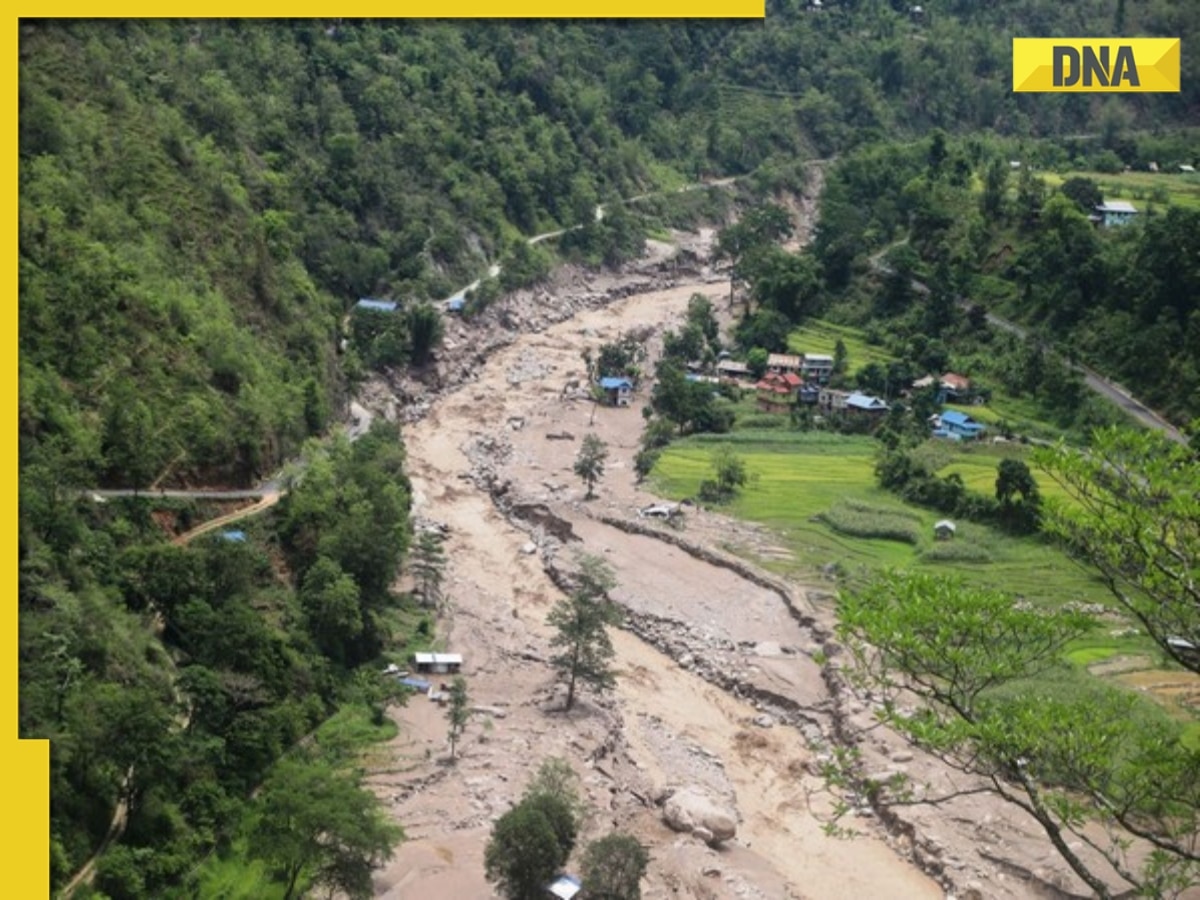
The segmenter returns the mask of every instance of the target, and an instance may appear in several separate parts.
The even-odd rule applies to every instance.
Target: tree
[[[410,568],[423,605],[436,605],[440,599],[445,567],[445,555],[442,536],[431,529],[421,529],[417,534],[410,561]]]
[[[589,810],[580,793],[580,778],[567,760],[559,757],[550,757],[543,760],[534,776],[526,788],[525,795],[548,794],[562,800],[571,813],[576,824],[581,823]]]
[[[908,738],[1033,816],[1064,860],[1098,897],[1116,897],[1127,886],[1146,896],[1173,896],[1200,882],[1200,752],[1183,742],[1181,726],[1134,694],[1087,681],[1056,689],[1068,672],[1061,661],[1065,644],[1096,626],[1089,617],[1069,609],[1046,610],[1015,603],[1005,595],[930,576],[892,573],[839,600],[840,633],[854,655],[856,678],[884,698],[883,718]],[[1191,452],[1152,434],[1110,430],[1097,432],[1087,452],[1061,446],[1037,452],[1036,461],[1070,495],[1072,503],[1048,504],[1045,525],[1077,559],[1098,569],[1119,605],[1137,620],[1166,653],[1191,671],[1200,671],[1200,660],[1189,651],[1200,641],[1200,601],[1195,574],[1200,570],[1200,463]],[[1108,864],[1092,863],[1075,851],[1084,844]],[[919,702],[898,702],[900,689],[914,692]],[[1135,863],[1137,842],[1150,852]],[[1004,490],[1019,490],[1014,471]],[[939,797],[919,796],[912,802],[939,802]]]
[[[643,845],[631,835],[618,832],[614,832],[588,844],[584,852],[581,868],[583,887],[588,896],[600,900],[640,900],[640,882],[649,863],[649,854]]]
[[[776,310],[793,323],[798,323],[815,311],[822,287],[820,265],[815,256],[808,254],[793,254],[772,246],[757,253],[755,268],[751,274],[755,279],[752,293],[760,306]]]
[[[699,488],[700,498],[710,502],[726,502],[734,497],[749,479],[744,459],[736,455],[730,447],[722,446],[713,451],[710,457],[710,467],[713,477],[702,482]]]
[[[284,900],[298,896],[305,885],[321,885],[354,898],[368,898],[372,895],[371,872],[390,856],[394,845],[403,837],[402,829],[388,821],[376,796],[360,787],[358,777],[318,761],[286,759],[277,763],[255,802],[259,820],[248,836],[249,854],[268,863],[285,883]]]
[[[1044,531],[1058,538],[1071,556],[1099,570],[1108,589],[1122,609],[1137,620],[1164,653],[1192,672],[1200,672],[1200,659],[1179,641],[1200,647],[1200,492],[1200,455],[1155,433],[1110,428],[1094,432],[1091,446],[1086,452],[1061,445],[1036,451],[1033,461],[1070,496],[1072,502],[1043,504]]]
[[[550,644],[563,650],[551,659],[551,664],[567,683],[568,691],[564,709],[569,711],[574,703],[577,683],[581,682],[597,690],[611,687],[616,682],[609,663],[615,654],[605,626],[618,624],[620,617],[620,609],[607,598],[607,593],[616,585],[613,573],[601,558],[583,554],[579,559],[579,569],[574,590],[554,606],[546,622],[557,630]]]
[[[545,892],[545,887],[567,860],[574,845],[578,827],[577,819],[566,799],[551,793],[539,791],[527,792],[520,802],[497,820],[485,851],[485,873],[488,880],[496,883],[501,894],[510,900],[541,900]]]
[[[300,592],[300,600],[307,619],[309,632],[324,654],[339,663],[346,662],[350,646],[363,632],[363,618],[359,589],[353,578],[342,570],[336,561],[321,555],[305,575]]]
[[[760,309],[755,314],[742,318],[736,329],[736,337],[739,345],[745,350],[760,347],[770,352],[786,352],[788,337],[792,327],[786,316],[774,309]]]
[[[1098,184],[1090,178],[1080,176],[1076,176],[1066,180],[1060,187],[1060,192],[1073,201],[1081,212],[1087,215],[1091,215],[1097,206],[1103,202],[1103,194]]]
[[[696,328],[700,331],[708,345],[715,350],[719,348],[719,325],[715,317],[713,305],[709,298],[702,294],[696,293],[689,298],[687,313],[687,324]]]
[[[988,163],[984,178],[984,187],[981,197],[981,210],[984,216],[996,223],[1003,217],[1006,203],[1007,187],[1010,167],[1002,157],[996,156]]]
[[[768,351],[760,347],[754,347],[747,353],[746,364],[752,376],[757,379],[761,379],[766,373],[769,362],[769,355]]]
[[[839,337],[836,342],[833,357],[833,375],[844,375],[848,367],[848,351],[843,339]]]
[[[420,303],[405,310],[405,319],[409,341],[411,362],[416,365],[424,365],[431,357],[433,352],[441,342],[444,334],[444,323],[438,311],[430,303]]]
[[[1037,483],[1026,463],[1018,459],[1006,458],[998,465],[995,492],[1002,523],[1021,533],[1028,533],[1037,529],[1040,511],[1041,499]]]
[[[456,675],[451,685],[449,703],[447,707],[446,714],[449,725],[449,737],[451,752],[451,760],[455,759],[456,744],[463,732],[470,717],[469,700],[465,678]]]
[[[729,259],[732,265],[729,307],[733,305],[734,289],[736,282],[752,280],[759,259],[774,242],[792,234],[793,227],[787,211],[776,204],[766,204],[747,211],[740,221],[723,229],[718,233],[714,254],[715,259]]]
[[[573,467],[574,473],[582,479],[587,488],[585,500],[593,499],[595,483],[604,476],[604,464],[608,454],[607,445],[593,433],[589,433],[583,440]]]

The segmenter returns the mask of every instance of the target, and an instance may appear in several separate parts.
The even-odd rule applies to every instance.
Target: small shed
[[[582,883],[577,877],[567,874],[559,875],[552,883],[546,885],[547,896],[561,900],[572,900],[582,889]]]
[[[955,535],[956,531],[956,526],[954,522],[944,519],[935,523],[934,528],[934,533],[937,540],[943,541],[952,539]]]
[[[632,398],[633,384],[630,379],[622,377],[602,377],[599,382],[600,386],[604,393],[608,404],[612,406],[627,407],[631,405]]]
[[[427,674],[456,674],[460,672],[463,660],[461,654],[422,652],[414,653],[414,662],[418,673]]]
[[[419,693],[428,693],[432,686],[431,682],[424,679],[418,678],[411,676],[406,676],[398,679],[400,684],[413,690]]]
[[[248,540],[245,532],[240,530],[225,530],[218,533],[218,536],[221,540],[232,543],[244,543]]]

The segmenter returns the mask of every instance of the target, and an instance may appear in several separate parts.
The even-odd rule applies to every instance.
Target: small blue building
[[[600,387],[604,391],[608,404],[614,406],[627,407],[631,405],[632,398],[633,384],[630,379],[623,377],[602,377],[599,382]]]
[[[934,435],[961,440],[977,439],[986,431],[986,427],[966,414],[955,410],[948,410],[941,413],[935,426]]]

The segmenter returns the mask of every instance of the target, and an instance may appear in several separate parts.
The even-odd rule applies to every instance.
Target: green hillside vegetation
[[[1066,361],[1081,360],[1131,388],[1139,397],[1183,425],[1200,413],[1200,269],[1196,245],[1200,231],[1200,209],[1174,205],[1122,228],[1097,228],[1088,218],[1090,203],[1053,189],[1025,166],[1014,175],[1007,162],[1012,150],[980,138],[957,142],[937,133],[926,142],[865,148],[845,157],[829,174],[814,251],[826,279],[825,318],[886,335],[885,349],[930,371],[956,370],[1016,399],[1036,400],[1037,418],[1079,434],[1113,419],[1113,410],[1093,397]],[[1025,340],[987,326],[983,315],[990,310],[1028,326],[1035,337]],[[1052,144],[1040,150],[1048,161],[1056,157]],[[984,182],[982,193],[971,187],[976,175]]]
[[[766,22],[501,22],[125,20],[21,20],[19,54],[20,736],[51,739],[51,884],[57,890],[101,842],[120,799],[129,802],[128,826],[97,869],[95,890],[115,900],[241,890],[270,897],[285,870],[303,892],[320,873],[281,859],[264,866],[252,792],[261,785],[287,796],[288,777],[357,803],[348,774],[322,758],[306,770],[295,748],[341,708],[367,708],[375,726],[388,699],[373,674],[380,660],[429,640],[430,623],[388,590],[408,548],[408,485],[396,430],[377,430],[353,445],[326,437],[366,367],[399,369],[436,355],[438,313],[430,307],[501,261],[502,277],[484,284],[490,294],[544,277],[558,256],[611,266],[637,251],[643,230],[728,215],[722,201],[700,191],[620,205],[613,200],[737,174],[758,194],[796,187],[808,158],[836,156],[813,255],[775,254],[769,312],[822,315],[825,328],[866,327],[877,314],[887,341],[869,347],[911,368],[951,362],[1003,385],[1062,428],[1104,419],[1052,357],[959,321],[945,300],[977,274],[1004,282],[996,294],[1088,351],[1120,343],[1104,364],[1178,416],[1194,410],[1193,311],[1178,298],[1195,297],[1191,211],[1175,210],[1125,234],[1086,240],[1076,218],[1048,204],[1039,220],[1030,213],[1038,188],[987,187],[988,164],[1031,144],[1041,166],[1188,162],[1195,143],[1174,125],[1194,120],[1200,79],[1186,54],[1181,95],[1146,95],[1119,108],[1080,96],[1013,95],[1007,82],[1011,35],[1084,33],[1116,16],[1110,0],[1061,5],[1022,0],[999,7],[964,2],[915,18],[904,4],[773,4]],[[832,445],[826,460],[845,490],[800,479],[793,488],[804,515],[751,491],[761,510],[794,527],[799,558],[817,564],[843,552],[850,563],[924,555],[931,513],[920,511],[919,544],[855,537],[808,520],[822,513],[861,533],[857,517],[900,506],[870,483],[867,444]],[[240,486],[262,480],[304,451],[308,468],[275,510],[245,524],[245,543],[212,536],[176,547],[162,525],[185,528],[210,511],[186,502],[158,511],[143,497],[93,503],[80,492],[100,486]],[[908,237],[914,273],[939,276],[939,303],[917,304],[899,289],[877,310],[866,255]],[[1188,0],[1132,6],[1116,30],[1192,38],[1198,25]],[[398,300],[401,314],[365,341],[340,325],[358,297]],[[996,231],[958,213],[975,178],[1000,205]],[[679,394],[677,430],[732,423],[733,411],[686,408],[697,392]],[[1066,259],[1085,262],[1108,288],[1084,294],[1058,282]],[[1016,588],[1023,544],[979,538]],[[1000,235],[1020,233],[1019,271],[984,265]],[[881,140],[912,140],[938,127],[949,136],[931,167],[929,141],[879,149]],[[776,468],[823,445],[762,453]],[[527,247],[529,235],[579,225],[558,241]],[[1043,138],[1098,133],[1079,147]],[[363,838],[370,856],[387,830]],[[780,343],[803,321],[782,320]],[[984,130],[997,142],[954,136]]]
[[[1085,178],[1095,182],[1106,199],[1112,200],[1121,199],[1133,202],[1146,212],[1152,206],[1160,211],[1166,206],[1173,205],[1191,209],[1200,208],[1200,175],[1169,172],[1130,172],[1111,173],[1082,170],[1043,173],[1041,177],[1049,185],[1056,188],[1072,178]]]
[[[860,369],[871,363],[885,364],[894,361],[894,357],[883,348],[872,343],[862,330],[814,318],[805,321],[801,326],[792,330],[788,336],[788,349],[795,353],[834,355],[838,341],[842,341],[847,353],[848,373],[852,375]]]

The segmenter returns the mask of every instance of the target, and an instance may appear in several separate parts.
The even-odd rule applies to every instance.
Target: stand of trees
[[[1120,883],[1146,896],[1175,896],[1200,883],[1200,751],[1183,740],[1183,726],[1131,692],[1088,680],[1068,691],[1049,689],[1051,681],[1070,676],[1063,655],[1065,644],[1098,626],[1093,617],[1067,608],[1043,609],[1021,604],[1003,594],[928,575],[888,573],[860,589],[844,592],[839,601],[840,634],[852,651],[857,681],[883,700],[882,718],[913,742],[977,781],[999,796],[1027,811],[1040,824],[1052,846],[1098,897],[1123,896]],[[1200,474],[1195,454],[1150,435],[1112,431],[1098,434],[1087,453],[1059,447],[1039,454],[1039,461],[1074,501],[1047,506],[1047,527],[1070,552],[1101,572],[1115,601],[1178,665],[1200,672],[1200,596],[1196,589],[1200,547],[1200,508],[1195,490]],[[890,800],[939,803],[940,798],[913,786]]]
[[[117,900],[161,896],[195,878],[197,862],[211,851],[228,852],[255,787],[272,776],[277,760],[341,704],[363,702],[380,711],[389,698],[373,676],[365,687],[354,667],[376,656],[390,637],[387,611],[398,602],[388,591],[406,548],[408,494],[396,428],[381,423],[354,445],[343,442],[310,452],[308,469],[271,516],[254,523],[245,543],[206,536],[185,547],[169,544],[142,498],[97,504],[76,495],[51,516],[23,518],[20,617],[21,734],[51,738],[51,884],[59,888],[100,842],[120,801],[129,810],[120,844],[102,858],[97,877],[106,894]],[[291,869],[287,881],[333,878],[314,857]],[[388,832],[370,832],[360,860],[367,871],[380,857]],[[44,521],[56,524],[74,548],[63,552],[38,530]],[[351,850],[328,848],[339,877],[351,878]],[[276,541],[286,554],[283,585],[269,544]],[[336,777],[329,787],[339,797],[354,796]],[[294,835],[297,842],[340,838]],[[347,892],[362,879],[341,882]]]

